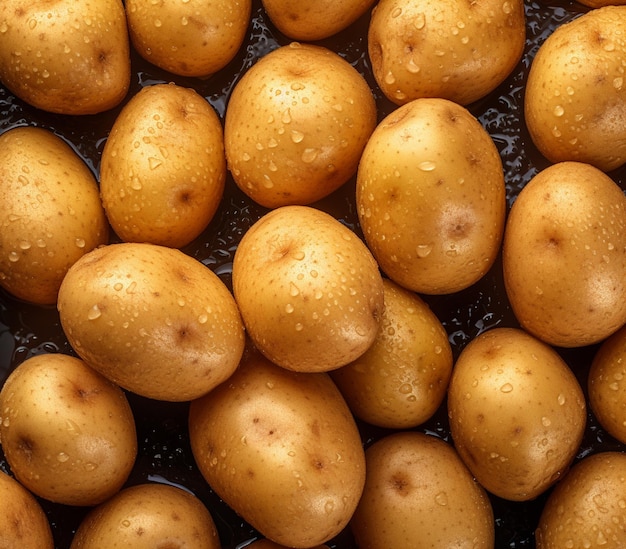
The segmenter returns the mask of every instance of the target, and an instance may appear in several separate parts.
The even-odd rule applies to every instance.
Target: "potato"
[[[596,8],[612,5],[622,5],[626,4],[626,0],[577,0],[579,3],[589,7]]]
[[[54,542],[51,528],[46,515],[39,503],[30,492],[12,477],[0,470],[0,546],[4,549],[54,549]]]
[[[44,354],[28,358],[13,370],[0,391],[0,438],[6,459],[17,480],[36,495],[56,503],[75,506],[88,506],[98,504],[116,493],[126,481],[133,467],[137,452],[137,442],[133,414],[123,391],[75,357],[61,354]]]
[[[125,488],[89,512],[80,524],[72,541],[70,549],[100,549],[112,547],[131,547],[135,549],[170,548],[221,549],[216,527],[210,512],[200,500],[189,491],[175,486],[162,484],[143,483]]]
[[[0,286],[18,298],[41,305],[56,303],[59,287],[69,267],[84,254],[108,240],[109,227],[100,199],[95,177],[84,162],[63,140],[47,130],[34,127],[17,127],[0,135]]]
[[[370,22],[367,43],[373,74],[380,88],[389,100],[399,105],[424,97],[440,97],[466,105],[484,97],[498,86],[513,70],[522,56],[525,43],[525,17],[523,0],[486,0],[479,2],[461,2],[457,0],[381,0],[374,9]]]
[[[305,372],[329,371],[349,363],[364,353],[377,337],[383,306],[383,282],[375,261],[364,243],[348,228],[326,213],[308,206],[283,206],[264,215],[244,234],[235,253],[232,272],[233,292],[249,336],[259,350],[273,362],[287,369]]]
[[[81,358],[101,374],[130,391],[149,398],[167,401],[186,401],[201,396],[229,377],[236,368],[244,348],[244,329],[234,298],[223,282],[206,266],[176,249],[144,243],[119,243],[100,248],[85,255],[68,272],[61,286],[58,303],[61,324],[69,343]]]
[[[200,235],[214,216],[223,194],[226,176],[222,126],[217,114],[206,100],[192,89],[172,84],[159,84],[142,88],[129,102],[117,117],[111,129],[102,154],[100,174],[100,186],[103,204],[112,227],[123,241],[146,242],[177,248],[184,246]]]
[[[203,397],[191,402],[189,416],[189,432],[191,447],[199,470],[216,493],[247,522],[272,541],[289,547],[306,548],[325,543],[345,528],[357,505],[365,480],[365,458],[358,430],[346,403],[328,375],[324,373],[297,373],[280,368],[253,350],[245,355],[240,366],[230,379]]]
[[[623,453],[609,451],[591,455],[581,459],[559,483],[549,497],[543,509],[535,535],[537,549],[550,549],[600,547],[611,549],[623,548],[626,543],[626,531],[624,513],[624,504],[626,500],[626,485],[625,481],[626,457]]]
[[[565,347],[577,347],[597,343],[612,334],[626,322],[626,199],[620,187],[604,173],[588,164],[566,162],[552,165],[535,175],[519,194],[511,210],[506,224],[503,248],[503,265],[505,288],[515,316],[526,330],[550,344]]]
[[[367,243],[382,269],[390,278],[403,287],[423,294],[446,294],[460,291],[478,281],[491,267],[499,252],[505,219],[505,188],[502,164],[498,151],[488,133],[464,107],[441,98],[415,100],[397,109],[380,122],[366,146],[358,169],[356,192],[357,213]]]
[[[251,0],[186,0],[181,2],[145,0],[126,0],[126,12],[130,36],[133,46],[144,59],[165,70],[175,74],[190,77],[206,77],[222,69],[233,59],[243,42],[250,21],[251,11]]]
[[[236,184],[253,200],[268,208],[294,204],[310,204],[332,193],[354,175],[363,149],[376,124],[376,106],[372,92],[364,78],[346,61],[334,52],[319,46],[291,43],[264,56],[243,75],[234,88],[226,108],[224,135],[227,162]]]
[[[124,8],[121,0],[61,0],[25,3],[21,0],[3,0],[0,4],[0,32],[2,39],[0,50],[0,81],[19,98],[40,109],[56,113],[72,115],[95,114],[111,109],[119,104],[125,97],[130,85],[130,49]]]
[[[438,318],[418,295],[405,290],[388,279],[383,279],[384,289],[384,307],[377,338],[364,354],[351,363],[331,372],[331,377],[340,389],[353,413],[362,420],[381,427],[400,429],[420,425],[432,416],[442,403],[447,391],[453,363],[452,350],[445,330]]]
[[[246,546],[247,549],[288,549],[286,546],[279,544],[267,539],[260,539],[253,542]],[[325,545],[318,545],[310,549],[329,549],[329,545],[323,544]]]
[[[366,450],[367,477],[362,497],[350,524],[360,549],[420,549],[461,547],[474,549],[494,547],[494,520],[490,502],[485,491],[473,478],[453,448],[442,440],[422,433],[406,431],[384,436]]]
[[[592,10],[566,24],[559,26],[540,46],[529,70],[525,92],[525,120],[533,142],[544,156],[552,162],[573,161],[588,163],[604,171],[616,169],[626,163],[626,89],[623,72],[626,61],[626,44],[623,37],[626,32],[626,6],[610,6]]]
[[[554,349],[521,330],[514,328],[493,328],[472,340],[462,351],[454,367],[448,393],[448,412],[452,437],[457,451],[477,480],[490,492],[502,498],[514,501],[526,501],[536,498],[558,480],[570,465],[581,442],[585,426],[586,408],[583,392],[574,374]]]

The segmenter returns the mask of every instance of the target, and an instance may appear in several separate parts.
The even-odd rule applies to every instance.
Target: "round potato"
[[[441,98],[415,100],[398,108],[379,123],[366,146],[358,169],[356,195],[357,212],[367,243],[382,269],[390,278],[403,287],[423,294],[446,294],[459,291],[478,281],[491,267],[499,252],[505,220],[505,187],[502,163],[497,149],[488,133],[464,107]]]
[[[45,354],[32,357],[24,361],[13,370],[0,391],[0,438],[6,459],[17,480],[36,495],[54,502],[74,506],[91,506],[102,502],[118,491],[126,481],[135,462],[137,446],[134,418],[126,396],[120,388],[90,368],[78,358],[61,354]]]
[[[329,49],[307,44],[291,43],[267,54],[248,70],[237,83],[230,97],[226,112],[224,133],[226,158],[234,180],[244,193],[263,206],[271,208],[294,204],[309,204],[331,194],[355,174],[363,148],[376,124],[376,103],[367,82],[348,62]]]
[[[582,440],[586,418],[586,407],[583,392],[574,374],[554,349],[521,330],[513,328],[494,328],[478,336],[463,349],[454,367],[448,393],[448,411],[451,432],[457,451],[477,480],[489,491],[497,496],[514,501],[527,501],[535,498],[557,481],[570,465]]]
[[[577,161],[591,164],[604,171],[612,170],[626,163],[626,88],[623,71],[626,60],[626,43],[623,38],[626,33],[626,6],[609,6],[592,10],[568,23],[560,26],[541,45],[530,67],[525,92],[525,121],[533,141],[541,153],[553,163],[565,161]]]
[[[563,347],[578,347],[599,342],[618,330],[626,321],[626,198],[620,187],[602,171],[588,164],[573,162],[564,162],[552,165],[538,173],[521,191],[513,205],[506,224],[503,248],[503,265],[505,288],[515,316],[526,330],[550,344]]]
[[[245,233],[235,253],[232,273],[233,291],[249,336],[259,350],[273,362],[287,369],[305,372],[329,371],[349,363],[364,353],[374,341],[378,332],[384,297],[383,281],[375,261],[365,244],[348,228],[326,213],[308,206],[284,206],[266,214]]]
[[[152,0],[126,0],[126,11],[130,36],[133,46],[144,59],[163,69],[175,74],[190,77],[206,77],[224,68],[234,57],[242,44],[250,21],[251,11],[251,0],[195,0],[156,2]]]
[[[266,539],[262,539],[255,541],[245,547],[248,549],[290,549],[285,546]],[[329,549],[329,546],[325,544],[310,548],[313,549]]]
[[[384,306],[377,338],[364,354],[353,362],[331,372],[331,376],[341,391],[353,413],[362,420],[377,426],[400,429],[420,425],[432,416],[442,403],[447,391],[453,363],[452,350],[444,328],[436,316],[419,296],[402,288],[388,279],[383,279],[384,289]]]
[[[26,301],[43,305],[56,303],[59,287],[69,267],[87,252],[109,240],[109,226],[100,199],[96,179],[85,163],[66,142],[49,131],[34,127],[17,127],[0,135],[0,285],[13,295]]]
[[[203,397],[190,403],[189,432],[192,451],[201,473],[218,495],[245,520],[271,541],[294,548],[308,548],[325,543],[345,528],[357,505],[365,480],[365,459],[358,429],[344,400],[327,373],[293,373],[273,364],[252,349],[231,378]]]
[[[523,0],[486,0],[479,2],[460,2],[456,0],[381,0],[376,6],[372,15],[367,39],[373,74],[380,88],[389,100],[399,105],[424,97],[441,97],[465,105],[478,100],[496,88],[513,70],[522,56],[525,43],[525,17]]]
[[[56,113],[73,115],[94,114],[111,109],[119,104],[126,96],[130,83],[130,49],[124,7],[121,0],[62,0],[26,3],[21,0],[3,0],[0,4],[0,33],[3,37],[0,52],[0,81],[18,97],[37,108]]]
[[[102,201],[112,228],[124,242],[146,242],[175,248],[179,248],[189,243],[203,231],[214,216],[223,194],[226,176],[222,123],[210,104],[194,90],[173,84],[158,84],[142,88],[126,105],[114,122],[102,153],[100,173],[100,186]]]
[[[424,549],[449,547],[494,548],[494,525],[492,508],[485,491],[474,479],[453,448],[441,439],[416,432],[397,432],[380,439],[366,450],[367,477],[362,497],[350,523],[360,549]]]
[[[149,398],[167,401],[186,401],[201,396],[229,377],[236,368],[244,349],[244,329],[234,298],[223,282],[208,268],[198,261],[176,249],[144,243],[118,243],[97,249],[84,256],[68,271],[59,291],[58,308],[62,327],[72,348],[92,367],[127,390]]]

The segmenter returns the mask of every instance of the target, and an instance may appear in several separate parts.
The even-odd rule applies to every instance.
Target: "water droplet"
[[[150,170],[154,170],[157,168],[162,165],[162,161],[159,159],[155,157],[150,157],[148,160]]]
[[[557,401],[560,406],[562,406],[565,404],[566,400],[564,395],[563,394],[559,394],[557,398]]]
[[[289,314],[293,313],[293,312],[295,309],[293,305],[289,303],[285,307],[285,312]]]
[[[319,150],[315,148],[306,148],[303,153],[301,158],[303,162],[309,164],[315,161],[319,153]],[[292,132],[292,136],[293,138],[293,134]]]
[[[549,417],[544,416],[541,418],[541,422],[544,427],[548,427],[551,425],[551,421]]]
[[[555,106],[553,111],[554,115],[558,117],[562,117],[563,116],[565,111],[563,107],[564,106],[558,105],[556,106]]]
[[[408,383],[403,383],[399,388],[399,392],[402,394],[410,394],[412,391],[412,386]]]
[[[131,523],[128,519],[125,519],[121,521],[122,526],[126,528],[130,527]]]
[[[101,315],[102,314],[100,309],[98,305],[96,304],[91,307],[91,308],[88,312],[87,317],[89,320],[93,320],[98,319]]]
[[[418,168],[423,171],[428,172],[435,170],[436,166],[435,162],[429,161],[423,161],[419,163]]]
[[[506,383],[500,387],[500,391],[504,393],[509,393],[513,391],[513,387],[512,384],[508,383]]]
[[[401,15],[403,10],[402,9],[401,7],[397,7],[392,10],[391,17],[395,19]]]
[[[438,505],[442,506],[446,506],[448,503],[448,498],[446,492],[439,492],[435,497],[435,501]]]
[[[413,24],[414,25],[416,29],[420,30],[424,28],[425,26],[425,16],[423,12],[419,12],[414,19]]]
[[[11,263],[14,263],[18,262],[20,257],[18,253],[14,251],[10,251],[8,255],[8,258]]]
[[[303,330],[304,327],[303,327],[302,323],[296,323],[295,328],[295,330],[299,332]]]
[[[394,75],[390,70],[386,75],[385,74],[384,80],[386,84],[391,85],[395,83],[396,79]]]
[[[433,248],[431,244],[422,244],[417,246],[416,251],[418,257],[420,258],[424,258],[428,256],[429,256],[432,251],[432,247]]]
[[[292,130],[291,133],[291,138],[294,143],[298,143],[302,142],[304,138],[304,134],[300,131],[296,130]]]
[[[69,459],[69,455],[64,452],[59,452],[57,455],[57,461],[61,462],[59,463],[64,463],[68,461]]]
[[[324,510],[326,514],[330,514],[334,511],[335,505],[333,501],[332,500],[328,500],[325,504],[324,506]]]
[[[75,245],[79,248],[85,248],[86,244],[85,240],[82,238],[76,238],[75,241]]]

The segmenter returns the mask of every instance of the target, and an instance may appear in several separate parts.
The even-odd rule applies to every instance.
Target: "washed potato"
[[[187,0],[180,2],[156,2],[152,0],[126,0],[126,13],[131,41],[134,47],[143,58],[157,66],[174,74],[191,77],[203,77],[208,76],[222,69],[233,59],[243,42],[250,21],[251,9],[251,0]]]
[[[373,95],[365,79],[345,60],[327,48],[306,44],[292,43],[274,50],[257,61],[237,83],[230,97],[226,111],[224,132],[226,159],[236,184],[253,200],[268,208],[294,204],[309,204],[331,194],[354,175],[363,149],[376,123],[376,106]]]
[[[261,539],[256,541],[255,541],[250,544],[245,546],[249,549],[288,549],[286,546],[279,544],[267,539]],[[329,549],[328,545],[318,545],[310,549]]]
[[[528,501],[543,493],[567,471],[581,443],[586,421],[586,407],[583,392],[574,374],[554,349],[523,331],[515,328],[494,328],[476,337],[462,351],[454,367],[448,393],[448,412],[452,437],[457,451],[476,479],[490,492],[502,498],[514,501]]]
[[[624,504],[626,500],[626,455],[620,452],[607,451],[591,455],[578,462],[556,487],[549,497],[543,509],[535,535],[537,549],[550,549],[600,547],[608,549],[615,549],[626,546],[626,528],[624,514]]]
[[[353,413],[362,420],[377,426],[400,429],[420,425],[432,416],[439,407],[446,394],[453,364],[452,350],[445,329],[437,317],[417,294],[407,291],[385,277],[383,281],[384,291],[384,305],[377,337],[365,353],[349,364],[331,372],[331,376],[341,391]]]
[[[519,194],[511,209],[506,225],[503,249],[503,267],[506,292],[516,317],[525,329],[550,344],[565,347],[576,347],[597,343],[612,334],[626,322],[626,198],[620,187],[602,171],[587,164],[574,162],[564,162],[552,165],[535,175]]]
[[[505,220],[505,188],[502,164],[498,151],[490,136],[477,120],[462,106],[441,98],[415,100],[398,108],[379,123],[366,146],[358,169],[356,192],[357,213],[368,245],[383,271],[394,281],[407,289],[426,294],[446,294],[459,291],[475,283],[491,268],[499,251]]]
[[[592,10],[568,23],[559,26],[542,44],[536,54],[529,71],[525,92],[525,121],[533,141],[542,154],[553,163],[565,161],[577,161],[591,164],[604,171],[612,170],[626,163],[626,89],[623,72],[626,61],[626,43],[623,38],[626,31],[626,6],[609,6]]]
[[[87,514],[79,526],[69,549],[100,549],[118,547],[138,549],[169,548],[221,549],[216,527],[210,512],[200,500],[189,491],[171,485],[144,483],[125,488]]]
[[[240,366],[230,379],[199,399],[192,401],[189,414],[189,434],[192,451],[201,473],[216,493],[246,521],[271,541],[290,547],[308,548],[325,543],[345,528],[357,505],[365,480],[365,459],[359,433],[353,418],[342,396],[326,373],[296,373],[277,366],[253,350],[246,354]]]
[[[144,243],[118,243],[97,249],[84,256],[68,272],[59,291],[58,307],[61,324],[70,345],[90,366],[125,389],[149,398],[168,401],[186,401],[201,396],[229,377],[236,368],[244,348],[244,329],[234,298],[221,279],[200,262],[176,249]]]
[[[121,389],[90,368],[81,359],[65,354],[45,354],[34,356],[19,364],[8,377],[0,391],[0,439],[7,462],[18,481],[36,495],[56,503],[75,506],[90,506],[100,503],[118,491],[126,481],[133,467],[137,451],[134,417],[126,397]]]
[[[455,0],[380,0],[372,13],[367,40],[368,50],[374,77],[387,99],[399,105],[421,97],[440,97],[466,105],[485,96],[503,82],[516,66],[524,50],[526,31],[523,0],[502,1],[460,2]]]
[[[70,266],[88,251],[108,241],[109,227],[100,199],[96,179],[85,163],[66,142],[47,130],[29,126],[13,128],[0,136],[0,285],[16,297],[37,304],[55,304],[61,282]]]
[[[28,490],[12,477],[0,470],[0,546],[4,549],[54,549],[54,542],[50,524],[40,504]]]
[[[126,96],[130,83],[130,50],[124,6],[121,0],[60,0],[26,3],[21,0],[3,0],[0,4],[0,25],[2,40],[0,51],[0,81],[19,98],[40,109],[61,114],[78,115],[99,113],[116,107]]]
[[[126,105],[114,122],[102,153],[100,173],[100,187],[103,204],[112,227],[123,241],[146,242],[177,248],[187,245],[204,230],[213,217],[222,197],[226,176],[222,126],[217,114],[204,98],[192,89],[172,84],[156,84],[141,89]]]
[[[368,249],[355,233],[325,212],[308,206],[285,206],[267,213],[244,234],[235,253],[232,272],[233,292],[249,336],[260,351],[273,362],[287,369],[305,372],[329,371],[349,363],[364,353],[377,337],[383,306],[383,282],[376,263]]]
[[[422,433],[409,431],[390,434],[380,439],[366,450],[367,477],[362,497],[350,525],[360,549],[425,549],[451,547],[474,549],[494,547],[494,524],[492,508],[486,492],[474,479],[451,445],[440,439]]]
[[[614,5],[621,5],[626,4],[626,0],[576,0],[580,3],[588,7],[597,8],[605,6]]]

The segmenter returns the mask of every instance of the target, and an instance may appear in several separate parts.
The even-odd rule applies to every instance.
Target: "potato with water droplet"
[[[2,42],[0,49],[0,81],[18,97],[37,108],[56,113],[72,115],[95,114],[111,109],[121,103],[127,93],[130,83],[130,50],[124,5],[121,0],[60,0],[26,3],[21,0],[3,0],[0,4],[0,35]]]
[[[256,541],[255,541],[245,547],[249,549],[290,549],[285,546],[266,539],[261,539]],[[329,546],[325,544],[309,548],[312,549],[329,549]]]
[[[131,472],[137,452],[137,442],[133,414],[124,392],[117,386],[90,368],[81,359],[65,354],[43,354],[26,359],[13,370],[0,391],[0,438],[4,455],[17,480],[36,495],[53,502],[75,506],[89,506],[98,504],[112,496],[123,486]]]
[[[237,306],[230,291],[217,275],[200,262],[176,249],[144,243],[119,243],[102,247],[87,254],[68,271],[59,291],[58,308],[62,327],[71,346],[90,366],[125,389],[152,399],[168,401],[187,401],[201,396],[229,377],[236,368],[244,349],[244,329]]]
[[[345,183],[355,174],[361,153],[376,123],[376,105],[372,92],[363,76],[345,60],[327,48],[306,44],[292,43],[281,47],[264,56],[243,75],[236,85],[230,97],[225,116],[225,149],[228,166],[237,185],[257,203],[270,208],[294,204],[310,204],[327,196]]]
[[[254,349],[250,349],[231,378],[203,397],[191,402],[189,414],[189,434],[192,451],[200,472],[215,492],[236,512],[266,538],[289,547],[309,548],[329,541],[345,528],[357,505],[365,480],[365,459],[360,437],[355,421],[339,391],[326,373],[301,373],[289,371],[270,362]]]
[[[499,253],[506,213],[504,176],[501,158],[491,137],[472,114],[462,106],[441,98],[415,100],[398,108],[381,121],[373,133],[363,153],[357,174],[356,193],[357,212],[366,242],[386,275],[404,288],[425,294],[446,294],[460,291],[475,283],[487,273]]]
[[[536,174],[519,194],[511,209],[506,225],[503,247],[503,269],[506,292],[515,315],[524,328],[549,344],[564,347],[578,347],[599,342],[618,330],[626,321],[626,198],[619,185],[603,172],[586,163],[564,162],[552,165]]]
[[[495,328],[479,335],[463,349],[454,367],[448,393],[448,412],[452,437],[458,453],[477,480],[490,492],[499,497],[514,501],[532,500],[547,490],[565,473],[573,460],[582,440],[586,418],[586,405],[582,390],[575,376],[566,363],[554,349],[520,329],[512,328]]]
[[[264,215],[243,235],[234,257],[232,276],[234,294],[249,336],[259,350],[272,361],[287,369],[304,372],[329,371],[349,363],[364,353],[377,337],[383,306],[383,282],[375,260],[363,242],[353,231],[325,212],[308,206],[283,206]]]
[[[109,227],[102,205],[95,177],[84,162],[64,140],[47,130],[34,127],[17,127],[1,134],[0,142],[0,285],[14,296],[29,302],[45,305],[56,303],[59,287],[69,267],[87,252],[108,241]]]
[[[177,248],[183,247],[201,234],[214,216],[222,197],[226,176],[222,124],[210,104],[194,90],[173,84],[157,84],[143,88],[127,103],[114,122],[102,153],[100,173],[100,186],[102,201],[112,228],[124,242],[146,242]]]

